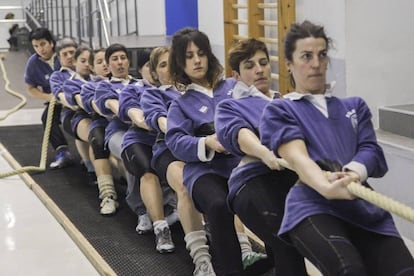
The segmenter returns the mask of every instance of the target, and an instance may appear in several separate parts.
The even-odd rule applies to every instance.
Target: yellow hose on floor
[[[46,170],[46,166],[48,145],[54,110],[55,105],[56,101],[53,97],[49,104],[48,112],[41,150],[41,155],[39,167],[33,166],[27,166],[8,172],[4,173],[0,173],[0,179],[22,173],[31,171],[42,172]],[[20,109],[24,106],[26,102],[26,98],[22,95],[10,89],[9,86],[10,83],[7,74],[3,61],[5,55],[0,55],[0,67],[2,71],[3,78],[5,82],[5,87],[6,91],[15,96],[23,100],[22,102],[12,109],[6,113],[6,116],[1,118],[0,120],[2,120],[14,112]],[[2,156],[3,154],[1,151],[0,153]]]
[[[393,199],[381,194],[362,185],[355,182],[351,182],[347,187],[350,192],[356,196],[369,202],[383,209],[393,213],[413,223],[414,223],[414,209],[407,205],[401,203]],[[278,159],[279,164],[283,167],[294,171],[292,167],[283,159]]]

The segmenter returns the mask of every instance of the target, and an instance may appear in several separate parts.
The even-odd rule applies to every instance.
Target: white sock
[[[117,198],[117,193],[116,193],[113,180],[112,175],[102,175],[97,177],[98,186],[99,192],[99,197],[100,199],[104,199],[106,197],[112,197],[115,201]]]
[[[193,262],[196,266],[200,263],[205,260],[211,261],[211,256],[209,252],[209,246],[207,245],[207,241],[206,232],[203,230],[198,230],[200,231],[195,231],[187,233],[184,238],[184,239],[186,243],[186,247],[190,252],[190,254],[191,258],[192,256]]]
[[[156,233],[160,230],[165,229],[163,228],[168,228],[168,222],[167,224],[166,220],[158,220],[153,222],[154,233]]]

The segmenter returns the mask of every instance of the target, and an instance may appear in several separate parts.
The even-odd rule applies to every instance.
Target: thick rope
[[[350,192],[356,196],[369,202],[383,209],[393,213],[413,223],[414,223],[414,209],[409,206],[399,202],[393,199],[381,194],[362,185],[355,182],[351,182],[347,187]],[[283,159],[278,159],[278,163],[283,167],[294,171],[292,167]]]
[[[51,129],[54,110],[55,105],[56,101],[53,97],[49,104],[48,112],[41,150],[41,155],[39,167],[33,166],[27,166],[8,172],[4,173],[0,173],[0,179],[11,176],[31,171],[42,172],[46,170],[47,155],[49,138]],[[0,57],[0,66],[3,73],[3,77],[6,84],[6,91],[12,91],[12,94],[24,100],[24,104],[21,104],[15,107],[16,111],[21,108],[25,103],[25,97],[17,92],[13,91],[8,87],[10,82],[9,82],[5,68],[2,60],[5,57]],[[9,111],[6,117],[15,111],[11,112]],[[1,156],[4,152],[0,152]]]

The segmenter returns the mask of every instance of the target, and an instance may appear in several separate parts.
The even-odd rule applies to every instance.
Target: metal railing
[[[36,21],[39,25],[50,29],[57,39],[64,37],[71,37],[77,39],[79,43],[85,43],[94,48],[105,47],[109,45],[111,36],[138,35],[138,22],[137,1],[117,0],[32,0],[29,5],[25,9],[31,21]]]

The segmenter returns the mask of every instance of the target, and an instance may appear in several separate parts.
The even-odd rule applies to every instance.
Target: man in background
[[[60,69],[61,65],[54,51],[55,45],[55,41],[50,31],[45,28],[39,28],[34,30],[30,33],[29,38],[35,51],[35,52],[28,60],[25,71],[25,81],[28,86],[28,93],[35,98],[45,101],[45,110],[44,110],[41,118],[43,126],[45,129],[49,105],[49,103],[53,97],[49,82],[50,75],[55,71]],[[50,142],[56,153],[54,161],[50,164],[50,168],[55,169],[62,168],[73,164],[73,159],[68,149],[68,143],[60,127],[60,114],[62,109],[62,105],[56,103],[54,110],[51,129],[50,132]]]

